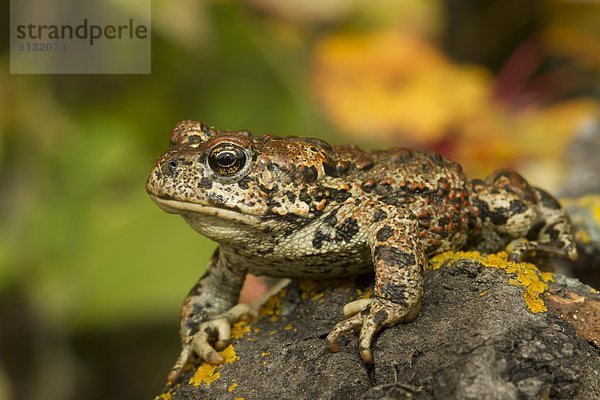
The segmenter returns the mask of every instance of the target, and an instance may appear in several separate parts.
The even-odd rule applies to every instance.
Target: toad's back
[[[335,153],[358,166],[346,179],[353,184],[354,192],[361,201],[376,200],[392,205],[410,209],[417,219],[421,230],[420,237],[427,253],[432,254],[459,247],[466,242],[470,224],[474,223],[474,210],[469,199],[469,182],[465,176],[460,165],[437,154],[407,149],[396,149],[364,153],[354,147],[335,146]]]

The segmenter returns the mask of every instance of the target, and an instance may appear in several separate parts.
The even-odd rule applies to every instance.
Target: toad
[[[182,121],[171,132],[170,149],[158,158],[146,183],[146,190],[159,207],[169,213],[179,214],[196,231],[219,244],[204,275],[191,290],[183,304],[180,328],[182,351],[169,376],[173,381],[193,355],[215,365],[224,361],[219,353],[229,342],[231,325],[243,316],[257,313],[250,305],[236,304],[247,273],[273,277],[322,279],[351,276],[373,271],[375,276],[374,297],[351,302],[342,309],[346,318],[334,326],[327,338],[329,349],[339,351],[339,338],[351,331],[359,331],[358,350],[363,362],[371,362],[374,335],[382,328],[413,320],[419,312],[423,292],[424,272],[428,257],[445,251],[472,248],[487,253],[508,249],[510,261],[518,261],[534,255],[577,256],[568,216],[555,199],[543,190],[532,186],[514,170],[500,169],[483,180],[468,180],[459,165],[437,154],[401,148],[367,152],[355,146],[332,146],[322,140],[311,138],[256,136],[245,130],[220,131],[196,121]]]

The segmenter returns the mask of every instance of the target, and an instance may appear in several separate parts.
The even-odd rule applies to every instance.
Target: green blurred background
[[[169,131],[179,119],[197,119],[221,129],[247,128],[254,132],[319,137],[336,143],[353,142],[370,148],[400,145],[433,149],[461,162],[473,178],[505,165],[517,168],[529,179],[554,191],[562,189],[570,167],[563,156],[581,130],[598,120],[598,92],[600,59],[600,6],[594,1],[433,0],[319,1],[249,0],[245,1],[159,0],[152,1],[152,75],[9,75],[8,34],[0,38],[0,399],[121,399],[150,398],[159,392],[179,349],[178,324],[180,302],[201,274],[215,245],[191,231],[179,218],[161,212],[146,195],[143,185],[155,158],[167,148]],[[4,1],[0,21],[9,30],[8,1]]]

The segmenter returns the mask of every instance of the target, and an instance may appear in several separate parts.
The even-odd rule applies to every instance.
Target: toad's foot
[[[339,346],[338,342],[340,337],[353,330],[360,331],[358,348],[362,360],[366,363],[372,362],[373,358],[371,348],[374,336],[381,328],[395,325],[400,322],[409,322],[415,319],[419,312],[420,306],[420,302],[409,308],[403,305],[384,299],[379,298],[358,300],[347,304],[343,310],[344,314],[347,319],[338,323],[332,330],[327,337],[327,342],[330,349],[333,353],[339,351]]]
[[[258,313],[253,307],[247,304],[238,304],[228,311],[200,324],[196,333],[192,336],[184,338],[181,352],[179,357],[169,374],[168,381],[173,381],[181,373],[182,369],[188,362],[193,355],[197,355],[200,359],[211,364],[220,364],[224,362],[223,358],[217,351],[224,349],[229,343],[231,335],[231,325],[243,319],[253,319],[257,317]]]

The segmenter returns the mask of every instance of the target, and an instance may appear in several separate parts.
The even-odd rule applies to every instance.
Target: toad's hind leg
[[[530,241],[517,240],[509,244],[509,257],[511,261],[519,261],[534,252],[540,252],[553,255],[564,256],[572,260],[576,260],[578,256],[572,233],[572,229],[571,222],[566,212],[560,205],[556,199],[542,189],[537,188],[533,188],[536,198],[536,204],[539,215],[539,221],[532,231],[538,235]]]
[[[534,254],[538,255],[542,254],[566,256],[572,259],[577,259],[577,253],[571,231],[571,224],[568,216],[557,200],[543,190],[533,187],[521,176],[515,171],[508,169],[503,169],[495,172],[486,178],[485,181],[477,180],[471,181],[472,189],[471,200],[478,211],[481,222],[481,233],[478,248],[487,251],[499,251],[507,245],[510,261],[519,261]]]

